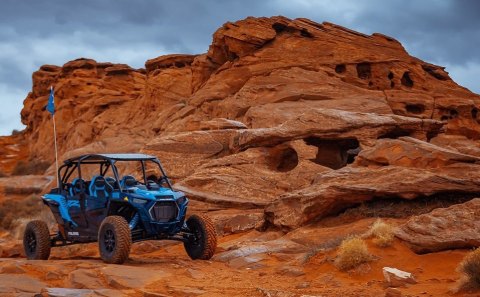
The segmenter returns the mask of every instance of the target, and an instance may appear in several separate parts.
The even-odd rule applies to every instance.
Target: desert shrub
[[[372,261],[373,257],[368,250],[367,246],[364,240],[360,238],[356,237],[351,237],[344,240],[341,244],[338,251],[337,257],[335,260],[335,266],[341,270],[344,271],[352,269],[364,263]]]
[[[39,197],[35,195],[31,195],[26,198],[22,199],[14,199],[6,200],[0,203],[0,229],[10,231],[13,235],[16,231],[23,222],[32,219],[43,219],[47,221],[52,221],[53,217],[48,209],[44,206]]]
[[[14,168],[11,174],[17,176],[22,175],[27,175],[42,174],[47,170],[50,165],[50,163],[46,161],[34,160],[30,160],[32,161],[19,161]]]
[[[468,290],[480,290],[480,247],[466,255],[462,262],[459,264],[458,271],[462,273],[464,276],[459,289]]]
[[[387,223],[386,223],[380,219],[378,219],[371,227],[367,234],[368,237],[373,237],[373,243],[380,247],[386,247],[391,246],[394,240],[395,234],[394,236],[395,227]]]

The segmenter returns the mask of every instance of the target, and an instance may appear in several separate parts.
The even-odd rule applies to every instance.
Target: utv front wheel
[[[38,220],[34,220],[29,222],[26,226],[24,233],[23,239],[23,243],[24,249],[27,259],[32,260],[47,260],[50,254],[51,246],[49,230],[47,224],[43,221]]]
[[[186,251],[190,258],[194,260],[197,259],[207,260],[211,258],[215,251],[217,243],[217,237],[214,225],[212,221],[207,217],[203,215],[191,215],[186,222],[188,228],[191,233],[190,238],[184,242],[184,246]]]
[[[117,216],[109,216],[104,219],[100,227],[98,235],[99,252],[101,257],[104,262],[114,264],[121,264],[127,260],[128,258],[132,242],[130,229],[128,223],[123,217]]]

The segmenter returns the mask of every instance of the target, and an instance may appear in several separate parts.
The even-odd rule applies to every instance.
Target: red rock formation
[[[480,147],[470,145],[480,137],[480,97],[455,83],[444,69],[410,56],[397,40],[380,34],[365,35],[330,23],[318,24],[306,19],[291,20],[283,17],[250,18],[225,25],[214,33],[212,43],[207,53],[199,55],[172,55],[157,57],[146,62],[145,69],[134,69],[122,64],[100,63],[87,59],[72,60],[61,67],[46,65],[33,74],[33,87],[25,101],[21,120],[28,126],[22,136],[28,145],[29,157],[53,161],[51,117],[45,110],[49,86],[54,84],[56,92],[58,139],[62,158],[86,152],[121,152],[142,150],[160,157],[179,186],[196,199],[230,207],[267,209],[267,217],[273,224],[293,228],[363,201],[388,197],[411,198],[446,191],[478,192],[476,159],[480,156]],[[401,187],[392,181],[393,177],[406,182]]]

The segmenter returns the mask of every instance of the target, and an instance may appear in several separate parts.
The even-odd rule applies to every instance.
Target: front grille
[[[150,209],[150,214],[153,220],[159,222],[167,222],[175,220],[178,215],[178,208],[175,202],[173,201],[157,201],[154,206]]]

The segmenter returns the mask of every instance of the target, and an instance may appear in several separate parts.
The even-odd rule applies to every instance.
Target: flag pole
[[[57,188],[60,188],[59,178],[58,169],[58,154],[57,143],[56,128],[55,117],[53,113],[52,117],[53,121],[54,137],[55,155],[56,170]]]
[[[55,109],[54,90],[53,86],[50,86],[50,94],[46,108],[52,115],[53,124],[54,136],[55,156],[56,172],[57,188],[60,188],[60,184],[58,170],[58,158],[57,137],[56,129],[55,116]]]

